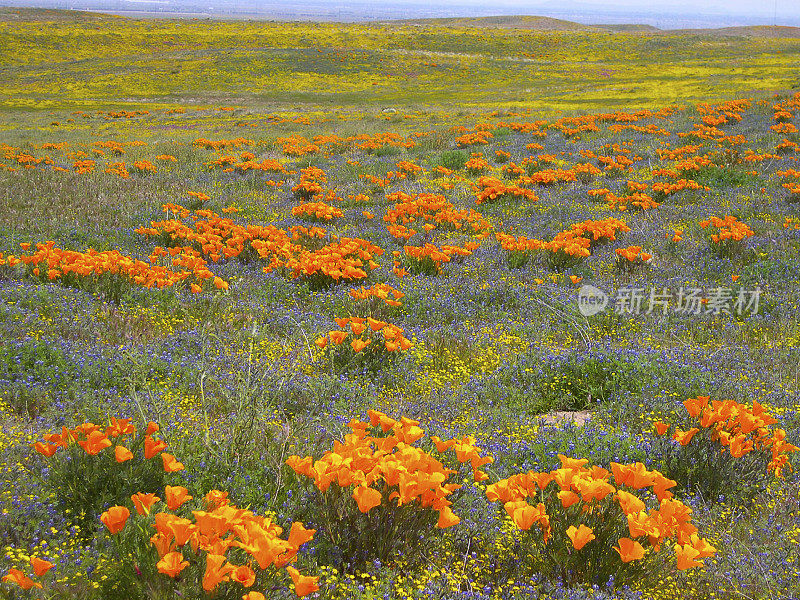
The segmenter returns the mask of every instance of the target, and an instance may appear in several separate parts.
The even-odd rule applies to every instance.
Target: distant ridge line
[[[551,17],[530,15],[498,15],[479,17],[443,17],[400,19],[380,19],[360,21],[343,21],[350,24],[379,24],[405,26],[434,27],[515,29],[548,32],[583,32],[679,35],[707,35],[727,37],[800,38],[800,27],[780,25],[759,25],[712,28],[694,28],[664,29],[645,24],[629,23],[605,24],[585,24]],[[314,21],[279,18],[268,13],[258,14],[215,14],[171,12],[77,10],[46,8],[0,6],[0,22],[96,21],[121,18],[175,20],[197,19],[219,21],[245,20],[287,22],[318,22]],[[321,23],[331,23],[339,21],[320,20]]]

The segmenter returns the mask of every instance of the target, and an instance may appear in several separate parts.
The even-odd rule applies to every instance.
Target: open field
[[[543,30],[485,26],[355,25],[294,23],[177,21],[139,21],[111,18],[84,21],[62,20],[42,29],[37,21],[9,20],[0,25],[0,107],[49,110],[55,108],[87,109],[133,107],[145,103],[158,105],[220,103],[261,109],[277,104],[310,103],[333,107],[345,105],[373,107],[453,104],[497,108],[522,105],[544,111],[630,109],[751,94],[759,90],[780,90],[797,86],[800,46],[794,28],[777,28],[779,34],[792,37],[760,37],[768,28],[752,28],[759,37],[732,37],[711,33],[614,33],[593,30],[551,31],[550,19]]]
[[[771,599],[800,597],[800,498],[795,451],[800,443],[800,152],[797,38],[655,32],[548,31],[473,23],[360,25],[142,21],[60,13],[5,12],[0,13],[0,575],[0,598],[167,598],[518,599],[538,598]]]

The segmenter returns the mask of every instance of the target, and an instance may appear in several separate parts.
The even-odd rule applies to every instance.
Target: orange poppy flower
[[[319,586],[317,584],[319,577],[302,576],[298,570],[290,566],[286,568],[287,572],[290,574],[295,586],[295,592],[298,597],[303,597],[311,593],[319,590]]]
[[[343,331],[329,331],[329,337],[333,343],[338,345],[342,344],[348,335],[348,333]]]
[[[678,570],[685,570],[691,568],[703,566],[703,561],[694,560],[700,555],[700,551],[696,549],[689,544],[684,545],[676,544],[674,548],[675,554],[677,561],[677,566]]]
[[[58,448],[58,446],[53,444],[37,442],[32,446],[36,451],[46,457],[50,457],[54,455]]]
[[[133,459],[134,455],[129,449],[118,444],[115,448],[115,458],[118,463],[126,462],[127,461]]]
[[[172,537],[173,536],[158,532],[152,536],[151,535],[150,541],[155,548],[160,558],[163,558],[168,553],[173,550]]]
[[[35,557],[31,557],[30,562],[36,576],[41,577],[51,569],[55,566],[52,562]]]
[[[645,505],[643,501],[636,496],[623,490],[618,490],[617,495],[620,505],[626,515],[635,514],[645,510]]]
[[[230,503],[227,492],[215,489],[208,492],[204,497],[204,502],[208,510],[213,510],[222,506],[226,506]]]
[[[683,403],[689,413],[691,417],[698,417],[700,414],[708,404],[710,397],[706,396],[699,396],[696,398],[691,398],[684,401]]]
[[[236,566],[230,576],[231,580],[240,584],[246,587],[252,586],[255,581],[256,574],[248,565]]]
[[[381,504],[382,496],[379,491],[367,486],[361,485],[356,487],[352,495],[352,496],[357,502],[359,509],[362,513],[368,513],[373,508]]]
[[[457,524],[460,522],[460,518],[456,515],[452,511],[449,506],[444,506],[439,512],[439,517],[436,528],[443,529]]]
[[[242,598],[242,600],[266,600],[265,596],[262,593],[254,591],[252,591],[247,594],[245,594]]]
[[[101,514],[101,520],[108,529],[111,534],[114,535],[123,529],[130,515],[130,511],[125,506],[113,506]]]
[[[570,490],[563,491],[559,491],[558,496],[561,501],[564,508],[567,508],[580,501],[580,497],[574,492]]]
[[[328,337],[320,337],[315,340],[315,345],[321,349],[324,349],[327,345],[328,341]]]
[[[189,566],[189,562],[184,560],[181,552],[169,552],[163,556],[156,566],[159,572],[173,578],[177,576],[183,569]]]
[[[360,339],[355,339],[351,341],[351,345],[354,351],[357,353],[361,351],[372,342],[368,339],[366,340]]]
[[[96,455],[104,449],[112,445],[111,441],[107,438],[105,434],[99,431],[95,431],[89,434],[87,440],[78,441],[78,444],[90,455]]]
[[[207,592],[213,591],[219,583],[230,580],[229,574],[234,568],[231,564],[226,564],[226,557],[222,555],[210,553],[206,555],[206,568],[203,580],[203,589]]]
[[[644,548],[637,542],[628,538],[619,538],[619,547],[612,547],[619,554],[622,561],[626,563],[643,558],[644,554]]]
[[[159,432],[160,429],[158,424],[152,421],[151,420],[148,424],[145,434],[145,435],[150,436],[155,433]]]
[[[14,583],[24,590],[29,590],[34,587],[42,588],[42,583],[35,582],[28,577],[20,570],[13,568],[9,570],[8,574],[3,577],[1,581],[9,583]]]
[[[162,453],[161,457],[162,457],[164,471],[168,473],[184,470],[184,465],[176,459],[173,455],[166,453]]]
[[[198,527],[190,520],[167,513],[159,513],[155,515],[155,526],[158,532],[170,538],[174,537],[175,542],[178,546],[182,546],[187,543],[194,533],[198,531]]]
[[[664,435],[669,428],[670,425],[661,421],[658,421],[654,423],[656,430],[656,431],[659,436]]]
[[[677,428],[673,435],[673,439],[677,441],[683,446],[687,446],[690,442],[693,437],[699,430],[698,428],[693,428],[685,432]]]
[[[589,542],[597,538],[593,533],[592,528],[588,527],[581,523],[577,529],[574,525],[569,527],[566,532],[576,550],[580,550]]]
[[[148,434],[145,438],[145,458],[150,459],[158,454],[168,446],[163,440],[157,440],[153,438]]]
[[[161,499],[153,493],[148,493],[138,492],[132,495],[131,498],[136,510],[139,515],[149,515],[150,511],[154,503]]]
[[[127,435],[135,434],[135,428],[131,422],[131,419],[118,419],[115,417],[111,417],[109,427],[107,427],[105,433],[108,437],[112,438]]]
[[[372,330],[377,332],[385,327],[388,323],[381,321],[377,320],[367,317],[367,322]]]
[[[165,488],[165,500],[169,509],[175,511],[186,502],[193,498],[185,487],[177,486],[171,486],[167,485]]]

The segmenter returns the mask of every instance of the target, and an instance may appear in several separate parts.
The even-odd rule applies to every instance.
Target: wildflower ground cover
[[[761,39],[468,30],[432,27],[113,21],[126,35],[97,52],[112,23],[98,20],[59,20],[60,42],[34,21],[5,22],[0,149],[0,598],[416,598],[508,600],[534,598],[795,598],[800,596],[800,521],[796,445],[800,445],[800,217],[797,200],[800,99],[786,67],[799,50],[795,39],[771,39],[772,57]],[[520,81],[504,67],[513,58],[553,78],[550,59],[576,60],[600,45],[634,77],[639,53],[675,59],[672,83],[687,95],[594,98],[568,77],[536,98],[511,101]],[[739,56],[745,72],[709,85],[721,56]],[[390,56],[419,71],[400,87]],[[695,44],[707,71],[676,52],[685,43]],[[465,72],[473,73],[471,102],[458,103]],[[56,78],[36,71],[63,58]],[[506,73],[473,89],[481,73]],[[138,56],[124,75],[112,67]],[[455,44],[473,55],[449,54]]]

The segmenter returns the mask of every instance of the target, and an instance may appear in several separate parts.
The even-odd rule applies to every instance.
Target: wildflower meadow
[[[0,436],[0,599],[164,600],[373,599],[787,599],[800,597],[800,175],[800,44],[792,30],[663,33],[580,29],[556,31],[475,23],[336,24],[130,19],[85,13],[0,8]]]

